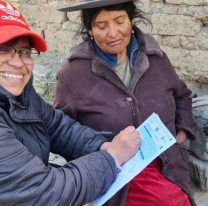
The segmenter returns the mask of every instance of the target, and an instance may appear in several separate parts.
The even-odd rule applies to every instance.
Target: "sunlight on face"
[[[126,11],[120,10],[122,11],[110,11],[102,10],[98,15],[95,20],[92,26],[92,30],[89,31],[90,35],[92,35],[93,36],[95,41],[99,47],[104,53],[111,54],[116,54],[121,55],[121,54],[126,52],[127,51],[127,47],[130,41],[131,37],[132,26],[133,22],[131,22]]]
[[[17,52],[11,62],[8,63],[0,62],[0,85],[14,96],[19,96],[22,92],[24,88],[28,82],[31,76],[33,68],[33,65],[25,65],[20,57],[18,53]],[[27,47],[31,47],[27,39],[26,41],[17,43],[17,45],[13,47],[20,50]],[[1,55],[0,58],[1,60]]]

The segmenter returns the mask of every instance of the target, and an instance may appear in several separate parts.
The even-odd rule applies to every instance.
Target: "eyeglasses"
[[[1,47],[0,45],[0,62],[4,62],[7,63],[11,62],[14,57],[16,53],[18,53],[20,58],[21,58],[24,64],[30,65],[34,65],[34,59],[38,57],[40,54],[40,52],[35,49],[31,48],[18,50],[14,48]]]

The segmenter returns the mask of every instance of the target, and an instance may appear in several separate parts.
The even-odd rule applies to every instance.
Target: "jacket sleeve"
[[[192,114],[192,99],[190,96],[192,92],[187,87],[184,81],[181,80],[176,73],[168,58],[166,54],[164,52],[164,56],[165,62],[166,64],[169,69],[168,70],[174,79],[174,84],[173,89],[174,87],[174,92],[173,94],[175,98],[176,112],[176,121],[175,119],[176,130],[183,129],[187,131],[187,137],[191,140],[197,139],[196,138],[196,136],[192,129],[193,129],[194,122]]]
[[[63,67],[58,72],[56,76],[57,82],[54,97],[53,106],[57,109],[61,110],[62,111],[69,116],[74,119],[77,120],[77,114],[75,110],[74,109],[73,98],[71,98],[71,97],[73,93],[73,85],[71,85],[71,83],[69,79],[70,78],[69,71],[71,69],[69,60],[67,61]]]
[[[104,136],[96,134],[94,130],[86,126],[81,125],[80,123],[71,118],[63,112],[54,108],[51,104],[44,102],[41,97],[36,93],[34,89],[33,90],[34,95],[32,95],[36,102],[36,108],[41,106],[41,110],[42,116],[41,118],[45,126],[48,133],[50,139],[51,151],[53,153],[58,154],[69,160],[72,160],[93,152],[98,151],[103,143],[108,141]]]
[[[41,160],[37,157],[32,155],[23,144],[18,141],[15,136],[12,129],[5,123],[4,119],[0,115],[0,192],[0,205],[14,206],[26,206],[30,205],[39,206],[81,206],[92,201],[100,196],[105,192],[115,179],[117,172],[115,163],[111,155],[104,151],[100,152],[97,152],[87,155],[69,163],[60,168],[54,168],[49,166],[45,166]]]

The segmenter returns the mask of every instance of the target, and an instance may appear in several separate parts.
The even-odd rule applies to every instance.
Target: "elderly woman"
[[[135,17],[144,18],[141,11],[137,9],[134,1],[130,0],[85,0],[83,3],[58,9],[63,12],[81,10],[82,23],[83,27],[82,32],[83,38],[83,42],[70,50],[68,60],[61,70],[57,74],[57,84],[54,101],[54,106],[80,122],[91,127],[96,130],[103,131],[117,132],[123,129],[128,125],[133,125],[137,127],[150,115],[154,112],[158,114],[163,122],[174,136],[177,138],[177,143],[164,152],[136,177],[105,204],[105,206],[135,206],[139,205],[146,206],[168,206],[179,205],[184,206],[195,205],[189,187],[189,177],[187,165],[189,140],[195,139],[195,135],[192,131],[193,121],[191,110],[191,100],[190,96],[191,92],[183,81],[179,79],[166,55],[160,48],[154,38],[149,35],[142,33],[139,28],[135,26]],[[112,136],[108,135],[107,138],[112,141]]]
[[[41,51],[46,51],[46,45],[43,39],[35,33],[31,32],[21,14],[12,6],[8,3],[0,1],[0,105],[0,205],[23,206],[81,206],[86,203],[92,201],[104,193],[115,179],[117,174],[117,168],[136,153],[138,149],[140,140],[138,134],[133,127],[128,127],[114,139],[112,143],[106,143],[107,139],[100,135],[95,135],[95,131],[71,119],[62,112],[55,109],[50,105],[44,102],[41,98],[35,91],[32,85],[32,72],[34,64],[33,57],[38,57]],[[74,159],[84,155],[90,154],[69,163],[62,167],[56,168],[49,166],[48,161],[50,151],[69,159]],[[100,149],[107,149],[108,151],[102,151],[89,154]]]

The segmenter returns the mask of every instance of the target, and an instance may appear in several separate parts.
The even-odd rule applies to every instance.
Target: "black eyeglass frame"
[[[14,57],[16,53],[18,53],[20,58],[22,59],[23,63],[29,65],[33,65],[34,63],[33,61],[33,64],[31,64],[25,63],[23,59],[22,58],[22,51],[23,53],[24,49],[16,49],[12,47],[10,48],[14,50],[14,53],[11,54],[11,58],[6,61],[1,61],[0,59],[0,62],[9,63]],[[40,55],[40,51],[36,50],[35,48],[31,48],[31,54],[37,54],[38,58]],[[34,50],[36,53],[33,53]],[[32,56],[31,59],[33,60]]]

